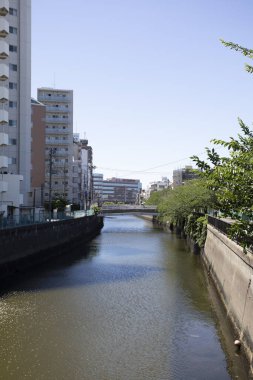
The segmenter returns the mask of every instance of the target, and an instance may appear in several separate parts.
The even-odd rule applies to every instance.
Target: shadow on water
[[[163,270],[162,268],[146,265],[134,265],[106,263],[97,263],[93,266],[93,259],[99,255],[99,247],[92,242],[67,253],[50,259],[33,268],[29,268],[22,272],[1,281],[1,287],[0,296],[5,296],[12,292],[19,292],[28,291],[26,292],[48,290],[58,288],[67,288],[119,282],[126,282],[142,278]]]

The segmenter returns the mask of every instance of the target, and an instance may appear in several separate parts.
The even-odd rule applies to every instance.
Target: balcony
[[[47,106],[46,108],[47,112],[59,112],[68,113],[71,111],[68,108],[60,106]]]
[[[0,64],[0,81],[4,81],[8,80],[9,76],[9,66],[5,64],[1,63]]]
[[[5,87],[1,87],[0,85],[0,103],[5,103],[9,101],[9,90]]]
[[[51,136],[51,134],[60,135],[65,135],[70,133],[69,129],[65,129],[51,128],[46,128],[46,134],[50,134]]]
[[[0,193],[7,192],[8,190],[8,182],[2,181],[0,179]]]
[[[0,16],[6,16],[8,14],[9,10],[9,0],[0,0]]]
[[[4,156],[0,156],[0,166],[1,170],[3,168],[8,168],[8,157]]]
[[[50,117],[46,117],[46,123],[62,123],[67,124],[69,123],[69,119],[68,118],[64,118],[60,117],[56,118]]]
[[[39,93],[38,96],[38,101],[42,102],[49,102],[54,101],[58,103],[64,102],[63,103],[72,101],[72,99],[68,96],[64,96],[66,97],[61,96],[51,95],[51,96],[44,94],[43,95]]]
[[[6,110],[0,109],[0,125],[8,125],[8,112]]]
[[[46,145],[69,145],[69,141],[67,140],[62,140],[58,139],[60,140],[46,140]]]
[[[9,45],[5,42],[7,41],[1,40],[0,41],[0,59],[6,59],[9,55]]]
[[[62,157],[60,158],[64,157],[64,158],[68,156],[68,152],[64,151],[58,151],[58,149],[56,153],[54,153],[54,157]]]
[[[0,146],[9,145],[8,142],[9,144],[9,138],[8,134],[0,132]]]
[[[0,37],[5,38],[9,33],[9,25],[8,21],[4,18],[0,18]]]

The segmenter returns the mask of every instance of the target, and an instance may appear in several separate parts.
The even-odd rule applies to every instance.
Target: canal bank
[[[48,259],[53,256],[58,255],[65,252],[71,248],[84,243],[92,239],[99,233],[103,226],[103,216],[91,215],[93,216],[87,216],[51,222],[36,224],[25,226],[0,230],[0,277],[6,277],[31,266],[37,265],[41,262]]]
[[[230,239],[223,233],[209,224],[207,228],[207,236],[205,245],[201,255],[207,268],[208,272],[214,281],[224,304],[228,315],[232,322],[237,332],[235,339],[239,340],[244,349],[249,360],[252,373],[253,371],[253,321],[252,317],[253,313],[253,260],[252,253],[245,254],[243,248]]]

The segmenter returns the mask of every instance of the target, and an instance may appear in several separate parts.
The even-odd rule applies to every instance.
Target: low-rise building
[[[121,202],[127,204],[134,204],[138,202],[138,197],[142,189],[141,181],[136,179],[130,179],[118,178],[114,178],[108,179],[103,181],[103,202],[107,201],[110,202]]]

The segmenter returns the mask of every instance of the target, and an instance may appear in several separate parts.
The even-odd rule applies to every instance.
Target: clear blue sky
[[[212,138],[228,139],[239,132],[237,117],[241,117],[250,126],[253,120],[253,94],[252,89],[253,77],[244,71],[244,63],[251,63],[242,55],[226,48],[219,42],[219,38],[238,43],[249,48],[253,48],[253,0],[62,0],[32,0],[32,95],[36,97],[36,88],[45,86],[74,89],[74,131],[86,136],[93,148],[96,171],[104,173],[105,177],[139,178],[145,187],[147,183],[167,175],[171,180],[173,170],[191,163],[188,157],[194,154],[201,154]]]

